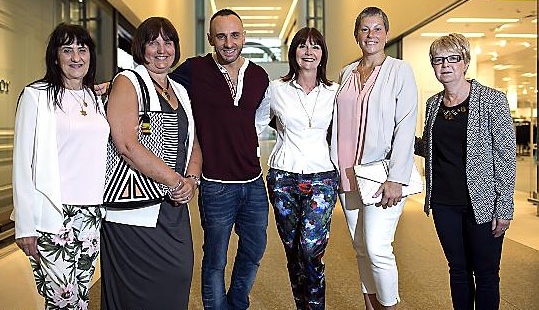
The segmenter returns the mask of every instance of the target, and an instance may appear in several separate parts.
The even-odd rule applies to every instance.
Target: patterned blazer
[[[478,224],[489,222],[495,218],[511,220],[513,216],[514,203],[513,199],[516,168],[516,142],[513,124],[506,96],[501,92],[482,85],[475,80],[471,80],[471,85],[467,131],[466,161],[465,165],[467,186],[475,218]],[[432,163],[433,159],[432,142],[432,133],[434,122],[443,98],[443,91],[428,99],[426,105],[426,117],[423,135],[423,148],[425,157],[426,193],[424,211],[429,214],[432,186]]]

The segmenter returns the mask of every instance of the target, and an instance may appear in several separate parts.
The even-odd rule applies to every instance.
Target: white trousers
[[[365,206],[360,202],[359,193],[355,192],[346,192],[339,195],[341,201],[356,253],[363,293],[376,294],[377,300],[384,306],[390,306],[400,302],[398,291],[398,271],[392,245],[398,222],[404,206],[405,199],[401,200],[397,205],[386,209],[372,205]]]

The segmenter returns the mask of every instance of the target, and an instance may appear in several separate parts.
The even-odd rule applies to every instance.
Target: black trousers
[[[438,236],[449,266],[451,294],[454,310],[473,310],[475,305],[475,310],[494,310],[499,309],[500,296],[499,291],[499,271],[504,234],[498,238],[494,238],[491,229],[491,222],[477,225],[470,205],[459,206],[438,204],[432,203],[432,209],[434,222]]]

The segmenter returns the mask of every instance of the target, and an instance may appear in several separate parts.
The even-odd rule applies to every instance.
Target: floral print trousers
[[[292,291],[297,309],[325,309],[325,267],[322,260],[329,238],[331,218],[338,195],[338,175],[336,171],[308,174],[292,173],[271,168],[267,176],[267,183],[270,202],[273,206],[278,233],[283,243],[287,259],[287,265]]]
[[[45,298],[45,309],[88,309],[89,290],[99,252],[99,236],[101,224],[102,210],[100,206],[81,206],[63,205],[63,211],[64,219],[63,226],[57,234],[40,232],[37,239],[37,246],[40,258],[40,263],[30,258],[38,292]]]

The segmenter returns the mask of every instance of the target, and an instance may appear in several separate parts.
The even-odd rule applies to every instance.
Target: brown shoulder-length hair
[[[180,57],[180,52],[179,37],[177,31],[169,20],[163,17],[150,17],[141,23],[141,24],[137,29],[135,33],[131,50],[135,61],[139,64],[148,64],[144,56],[145,52],[146,44],[151,41],[156,39],[160,34],[164,40],[170,40],[174,43],[175,49],[175,55],[174,60],[171,66],[175,66],[178,62]]]
[[[288,53],[289,72],[281,78],[284,82],[292,80],[297,74],[300,69],[299,65],[296,59],[296,51],[299,45],[308,42],[319,45],[322,49],[322,55],[319,66],[317,68],[317,80],[326,85],[329,86],[334,83],[328,79],[326,75],[326,69],[328,58],[328,49],[324,37],[316,28],[308,27],[304,27],[295,34],[291,42]]]

